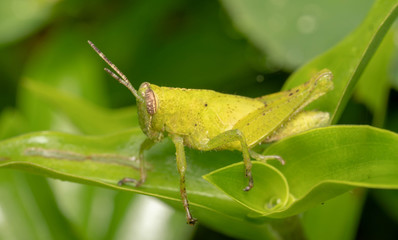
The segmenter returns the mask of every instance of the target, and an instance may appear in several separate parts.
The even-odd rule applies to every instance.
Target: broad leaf
[[[227,225],[240,223],[242,227],[253,229],[253,234],[270,234],[262,225],[269,224],[270,218],[285,218],[307,210],[356,186],[376,188],[398,189],[398,148],[398,134],[365,126],[336,126],[313,130],[281,141],[268,148],[265,153],[283,155],[288,164],[281,166],[277,163],[270,165],[257,162],[253,163],[255,187],[249,192],[241,191],[247,185],[240,153],[225,151],[200,153],[196,151],[188,151],[187,190],[193,212],[203,223],[210,224],[216,219],[224,223],[214,226],[222,231],[229,231]],[[19,169],[66,180],[104,186],[115,189],[137,192],[159,197],[181,209],[179,194],[178,175],[175,164],[175,151],[169,140],[157,145],[146,154],[148,175],[147,182],[140,188],[117,185],[118,180],[126,176],[137,178],[139,173],[136,160],[139,145],[144,137],[138,128],[117,134],[101,137],[89,137],[47,132],[35,133],[14,138],[0,142],[0,166]],[[221,191],[202,179],[203,174],[208,181],[219,187]],[[235,229],[236,236],[242,237],[240,230]]]
[[[334,82],[335,89],[325,97],[311,105],[312,107],[324,110],[330,113],[333,124],[337,122],[357,82],[374,53],[398,14],[398,1],[394,0],[377,0],[366,18],[358,28],[341,42],[327,52],[319,56],[301,68],[293,74],[285,85],[284,89],[290,88],[303,82],[321,69],[326,68],[330,69],[333,73],[335,77]]]
[[[236,187],[224,180],[230,178],[239,178],[235,171],[243,168],[242,164],[231,165],[206,175],[205,178],[210,181],[236,200],[257,213],[250,216],[255,217],[265,216],[278,218],[292,216],[345,192],[354,187],[383,188],[398,189],[398,151],[396,147],[398,143],[398,134],[366,126],[335,126],[315,130],[281,141],[269,147],[264,154],[269,155],[282,155],[288,163],[284,166],[273,165],[283,179],[279,181],[286,181],[288,188],[279,187],[279,191],[270,196],[263,193],[267,187],[263,188],[263,183],[270,174],[264,163],[257,163],[253,165],[253,172],[258,172],[254,176],[254,181],[259,182],[261,187],[252,191],[250,195],[236,194]],[[287,194],[286,189],[290,190]]]

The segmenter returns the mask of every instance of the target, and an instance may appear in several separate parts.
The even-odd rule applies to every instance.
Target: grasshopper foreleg
[[[141,144],[139,151],[139,157],[140,173],[140,177],[138,180],[133,178],[126,177],[122,179],[118,182],[119,187],[120,186],[127,183],[134,183],[136,188],[137,187],[138,187],[145,182],[146,178],[146,172],[144,156],[143,155],[144,151],[150,149],[154,144],[154,142],[148,138]]]

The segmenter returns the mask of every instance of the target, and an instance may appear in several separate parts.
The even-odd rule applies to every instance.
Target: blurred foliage
[[[285,68],[292,69],[296,68],[325,50],[331,47],[351,32],[363,19],[370,8],[373,1],[369,0],[352,0],[344,2],[344,7],[342,7],[343,1],[327,1],[317,2],[312,0],[290,1],[284,1],[272,0],[268,1],[256,0],[248,0],[244,1],[236,0],[221,0],[233,19],[234,23],[248,38],[252,42],[263,51],[274,65],[276,64]],[[355,14],[351,13],[355,8]]]
[[[331,106],[340,106],[335,121],[339,123],[368,124],[398,132],[397,82],[396,31],[393,26],[382,42],[383,34],[379,38],[380,47],[377,51],[374,45],[368,46],[376,55],[367,54],[366,64],[358,70],[352,70],[347,49],[335,62],[330,62],[326,50],[338,43],[361,23],[370,9],[372,1],[326,1],[304,0],[295,2],[282,0],[210,1],[155,0],[139,1],[71,0],[67,1],[47,0],[1,0],[0,6],[0,139],[6,139],[26,133],[48,130],[76,134],[98,135],[115,133],[120,134],[129,127],[138,132],[134,100],[130,93],[101,70],[104,64],[86,43],[88,39],[94,42],[129,78],[136,87],[145,81],[164,86],[207,89],[253,97],[278,91],[290,72],[315,57],[321,56],[305,66],[314,66],[323,61],[337,74],[336,81],[349,88],[349,94],[344,93],[344,100]],[[174,209],[148,198],[126,192],[44,178],[13,170],[0,169],[0,239],[201,239],[242,237],[247,223],[231,228],[231,232],[218,232],[221,217],[214,213],[214,220],[193,228],[185,224],[185,217],[179,202],[166,200]],[[326,201],[295,217],[263,226],[244,236],[249,238],[259,232],[275,233],[268,237],[275,239],[282,228],[295,233],[299,229],[310,239],[352,239],[356,236],[362,239],[398,239],[398,218],[397,191],[353,189],[339,197]],[[157,149],[166,149],[171,176],[160,175],[151,182],[167,180],[171,190],[178,192],[177,173],[172,162],[173,150],[167,141]],[[190,149],[187,156],[204,160],[196,165],[198,172],[191,168],[192,175],[200,177],[217,152],[206,155]],[[241,155],[234,153],[221,153],[217,157],[233,160],[216,162],[211,168],[217,169],[239,160]],[[193,191],[220,194],[213,185],[191,184]],[[307,74],[304,67],[289,80],[290,86],[306,78],[298,76]],[[285,141],[268,149],[289,148]],[[234,214],[241,214],[241,208],[231,200],[229,204],[236,207]],[[380,4],[397,1],[379,0]],[[126,145],[126,151],[137,149]],[[156,159],[156,154],[151,150],[151,157]],[[201,197],[193,195],[193,201]],[[350,99],[351,91],[355,97]]]

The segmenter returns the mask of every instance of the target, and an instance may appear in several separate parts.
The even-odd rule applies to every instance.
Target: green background
[[[369,34],[380,26],[387,28],[380,35],[376,44],[366,42],[366,32],[358,33],[332,52],[325,52],[359,26],[371,8],[373,1],[279,1],[275,0],[171,1],[84,1],[2,0],[0,4],[0,139],[10,139],[0,144],[0,162],[8,154],[15,156],[24,152],[34,138],[47,136],[53,148],[71,150],[76,144],[78,152],[100,154],[109,148],[111,152],[134,154],[143,136],[138,131],[133,98],[127,90],[101,70],[105,65],[86,43],[91,40],[125,73],[136,87],[145,81],[163,86],[208,89],[233,94],[255,97],[279,91],[290,74],[300,68],[288,81],[285,88],[306,80],[314,68],[330,68],[336,75],[336,92],[313,107],[333,113],[333,124],[366,124],[392,131],[388,132],[366,127],[352,127],[357,133],[358,153],[351,148],[341,151],[341,160],[350,152],[358,157],[377,152],[374,158],[397,156],[392,146],[391,154],[383,148],[369,148],[370,141],[364,137],[371,133],[376,142],[395,143],[398,129],[396,46],[395,26],[385,35],[397,13],[390,13],[391,19],[376,26],[366,25]],[[127,192],[61,181],[5,168],[0,170],[0,239],[145,239],[208,239],[251,238],[259,232],[270,239],[299,238],[305,235],[309,239],[397,239],[398,195],[396,190],[366,190],[362,188],[337,189],[331,196],[351,190],[331,200],[303,194],[303,202],[313,202],[308,211],[294,217],[272,220],[271,231],[252,229],[249,221],[239,226],[208,219],[194,227],[186,225],[181,203],[169,199],[178,199],[178,177],[173,160],[173,148],[167,140],[150,153],[151,164],[164,160],[158,167],[152,166],[160,173],[143,193],[170,197],[167,201],[174,209],[153,198]],[[199,183],[189,183],[194,203],[211,202],[212,197],[221,200],[210,207],[228,209],[225,214],[241,216],[243,207],[232,201],[221,202],[226,195],[200,177],[218,169],[226,170],[218,181],[216,173],[208,177],[216,186],[235,169],[229,165],[240,160],[240,153],[201,153],[194,150],[188,150],[188,163],[200,161],[189,170],[194,179],[201,179]],[[341,137],[335,147],[341,149],[348,129],[331,127],[320,133],[316,131],[300,136],[304,140],[310,141],[318,137],[319,149],[326,147],[326,136],[336,134]],[[390,169],[392,177],[384,181],[347,185],[396,189],[395,162],[380,166],[382,170]],[[288,141],[297,141],[293,138],[266,149],[269,154],[280,149],[306,162],[304,148],[292,148]],[[99,164],[60,166],[81,177],[60,177],[74,181],[97,184],[84,178],[87,169],[93,169]],[[15,167],[38,174],[60,178],[59,174],[21,165]],[[360,49],[368,47],[373,51],[386,35],[375,55],[361,55]],[[40,133],[18,138],[10,138],[22,134],[47,130],[59,132],[53,135]],[[372,12],[372,22],[388,10],[388,6]],[[98,139],[81,140],[80,135],[96,135]],[[275,177],[275,184],[285,185],[285,179]],[[296,168],[311,171],[311,167],[322,165],[314,164]],[[165,182],[163,189],[156,189],[157,182]],[[97,175],[89,173],[90,177],[101,179],[101,171]],[[282,172],[290,169],[274,165]],[[115,138],[102,137],[113,132]],[[327,146],[334,144],[338,138],[333,138]],[[125,169],[107,169],[122,173]],[[358,167],[355,162],[350,162],[350,166]],[[391,1],[377,1],[382,5]],[[356,59],[359,67],[354,69]],[[330,185],[327,191],[335,190]],[[368,168],[373,170],[377,163]]]

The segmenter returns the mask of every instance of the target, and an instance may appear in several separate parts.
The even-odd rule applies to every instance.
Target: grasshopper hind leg
[[[139,159],[140,175],[139,179],[129,178],[131,177],[125,177],[118,182],[118,185],[121,186],[128,183],[132,183],[135,184],[135,187],[138,187],[144,183],[146,179],[146,172],[144,156],[143,155],[144,151],[150,149],[154,144],[154,142],[148,138],[141,144],[139,151]]]

